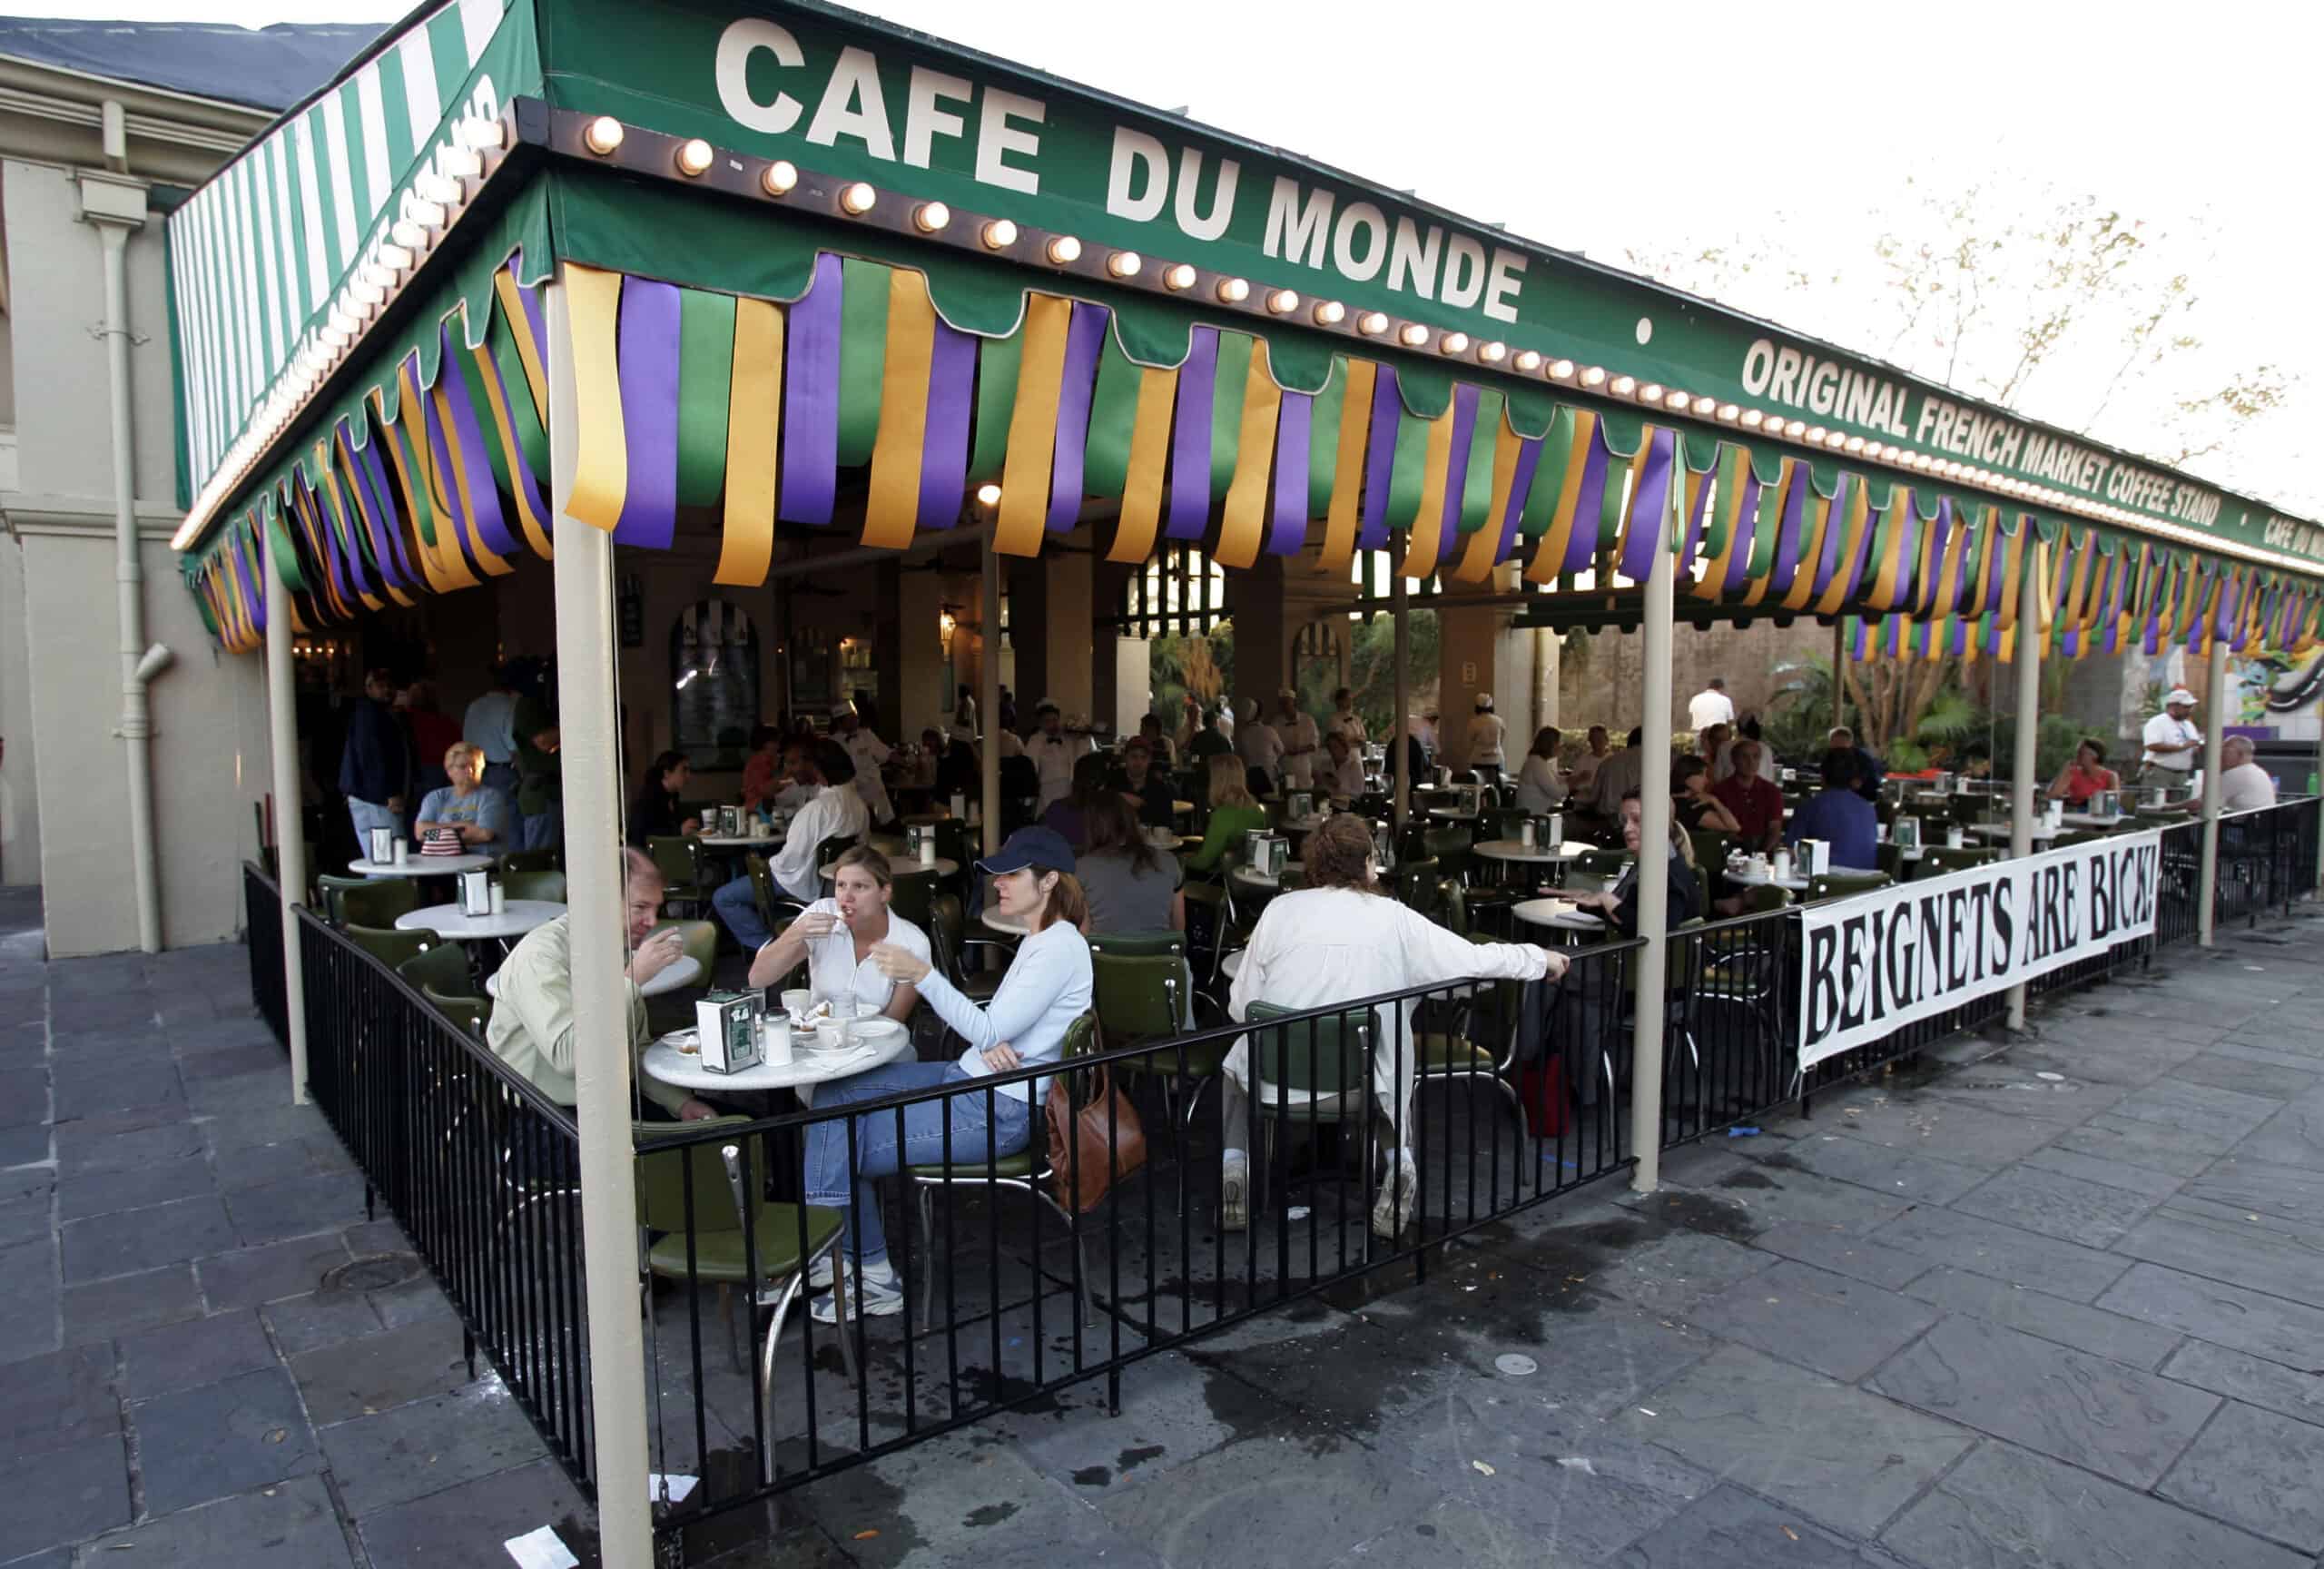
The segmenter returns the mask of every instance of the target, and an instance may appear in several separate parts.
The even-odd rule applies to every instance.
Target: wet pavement
[[[692,1562],[723,1565],[1392,1564],[1848,1565],[2314,1565],[2324,1526],[2324,921],[2306,911],[2049,1004],[2028,1041],[1955,1039],[1917,1066],[1666,1159],[1664,1191],[1640,1197],[1606,1183],[1495,1223],[1433,1258],[1424,1285],[1391,1278],[1265,1316],[1128,1368],[1115,1416],[1099,1379],[979,1422],[698,1530]],[[239,947],[42,964],[33,908],[12,891],[0,908],[0,1564],[508,1564],[504,1539],[547,1524],[593,1564],[590,1516],[495,1379],[468,1380],[458,1322],[389,1222],[365,1222],[362,1184],[314,1111],[289,1106],[281,1053],[251,1012]],[[689,1463],[691,1436],[662,1434],[666,1469]]]

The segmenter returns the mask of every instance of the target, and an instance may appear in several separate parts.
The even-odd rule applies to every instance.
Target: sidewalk
[[[815,1485],[786,1500],[776,1534],[746,1510],[695,1542],[695,1560],[734,1569],[798,1565],[1320,1564],[1923,1565],[2196,1564],[2230,1569],[2313,1566],[2324,1531],[2324,910],[2158,962],[2151,973],[2057,1000],[2027,1044],[1955,1040],[1922,1071],[1818,1099],[1812,1115],[1673,1154],[1655,1196],[1601,1187],[1497,1226],[1433,1263],[1427,1285],[1316,1302],[1132,1367],[1112,1419],[1099,1382]],[[30,910],[0,902],[0,1564],[507,1565],[502,1540],[547,1523],[594,1563],[588,1515],[494,1380],[466,1382],[458,1324],[389,1223],[363,1224],[361,1185],[317,1115],[288,1105],[281,1053],[250,1013],[240,948],[42,965],[23,934]]]

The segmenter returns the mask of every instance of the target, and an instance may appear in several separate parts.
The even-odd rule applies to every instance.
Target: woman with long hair
[[[1185,930],[1186,919],[1182,869],[1175,854],[1157,854],[1122,794],[1112,792],[1092,802],[1083,815],[1087,839],[1078,857],[1078,875],[1089,903],[1089,932],[1099,933]]]
[[[1225,855],[1249,831],[1267,827],[1267,815],[1248,790],[1245,766],[1237,757],[1223,754],[1209,758],[1207,797],[1210,812],[1202,844],[1188,863],[1189,871],[1208,872],[1216,869]]]
[[[1554,811],[1562,806],[1567,799],[1567,788],[1557,766],[1562,734],[1555,726],[1544,726],[1538,731],[1519,770],[1516,784],[1515,804],[1519,810],[1538,814]]]
[[[998,911],[1029,931],[990,1002],[980,1007],[952,986],[925,953],[891,942],[875,945],[869,955],[883,977],[916,992],[968,1046],[953,1062],[901,1061],[826,1087],[818,1095],[819,1109],[955,1083],[1059,1060],[1068,1029],[1092,1004],[1092,964],[1081,927],[1088,916],[1073,852],[1055,832],[1038,826],[1019,831],[977,869],[990,877]],[[822,1322],[861,1310],[876,1317],[900,1313],[904,1306],[903,1283],[889,1261],[874,1179],[912,1164],[970,1164],[1019,1153],[1029,1142],[1032,1110],[1047,1083],[1035,1080],[911,1103],[897,1117],[892,1111],[811,1124],[806,1143],[804,1187],[808,1201],[842,1209],[843,1248],[852,1248],[856,1286],[842,1307],[828,1292],[812,1309]],[[810,1274],[811,1287],[832,1278],[820,1269]]]
[[[1369,827],[1363,819],[1346,813],[1331,817],[1307,839],[1304,858],[1305,887],[1276,895],[1259,916],[1229,995],[1229,1012],[1240,1021],[1254,1002],[1293,1011],[1325,1008],[1382,994],[1472,979],[1553,979],[1564,973],[1568,961],[1559,953],[1531,945],[1474,942],[1431,922],[1379,888]],[[1413,1003],[1409,1001],[1376,1010],[1384,1028],[1374,1042],[1371,1081],[1374,1114],[1391,1122],[1389,1173],[1382,1179],[1371,1222],[1375,1234],[1393,1238],[1408,1225],[1416,1199],[1418,1171],[1412,1150],[1411,1099],[1421,1041],[1413,1027]],[[1247,1225],[1250,1047],[1246,1037],[1232,1049],[1222,1070],[1224,1228],[1239,1230]]]
[[[682,815],[681,795],[690,777],[690,763],[684,752],[667,750],[657,755],[646,767],[629,813],[627,843],[643,850],[652,837],[693,834],[700,830],[700,818]]]
[[[757,952],[748,971],[747,985],[763,991],[806,960],[810,987],[818,1000],[842,999],[901,1022],[908,1021],[918,1002],[916,987],[887,977],[872,960],[873,950],[883,942],[903,947],[927,961],[933,952],[929,938],[916,924],[891,912],[894,873],[885,854],[862,844],[842,852],[832,866],[832,895],[815,902]]]
[[[1041,824],[1059,834],[1078,852],[1086,845],[1086,816],[1098,802],[1118,795],[1114,761],[1108,754],[1086,753],[1074,764],[1068,793],[1065,797],[1051,804],[1042,814]]]

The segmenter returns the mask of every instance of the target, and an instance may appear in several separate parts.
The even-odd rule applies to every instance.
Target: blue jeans
[[[481,783],[487,787],[500,790],[513,804],[517,795],[518,784],[517,774],[512,765],[507,763],[494,764],[487,762]]]
[[[755,954],[773,935],[761,918],[751,877],[746,873],[728,881],[714,892],[711,899],[714,911],[736,938],[746,954]]]
[[[521,816],[520,848],[528,851],[550,848],[561,843],[561,804],[553,804],[546,813]]]
[[[1005,1157],[1026,1148],[1030,1120],[1029,1103],[997,1090],[968,1092],[902,1107],[902,1140],[899,1145],[896,1110],[810,1125],[806,1142],[804,1187],[807,1202],[842,1209],[842,1248],[852,1235],[859,1241],[863,1264],[886,1264],[887,1251],[878,1195],[868,1179],[893,1174],[905,1165],[934,1164],[946,1159],[945,1131],[949,1117],[951,1162],[969,1166],[990,1155]],[[818,1089],[816,1110],[946,1084],[972,1082],[971,1076],[956,1062],[902,1061]],[[853,1121],[855,1171],[849,1173],[849,1121]]]
[[[376,827],[387,828],[392,834],[409,837],[408,832],[399,814],[383,805],[348,796],[347,803],[355,831],[359,852],[367,858],[370,855],[369,830]]]

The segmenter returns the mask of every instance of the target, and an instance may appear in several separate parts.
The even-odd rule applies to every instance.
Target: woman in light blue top
[[[496,854],[510,848],[509,831],[514,815],[511,801],[501,790],[482,783],[487,763],[481,748],[460,741],[446,752],[443,763],[451,785],[430,792],[420,804],[415,826],[423,839],[431,829],[449,829],[458,836],[463,853]]]
[[[990,1002],[981,1008],[954,988],[924,954],[890,942],[873,947],[871,959],[892,982],[913,986],[944,1022],[970,1043],[954,1062],[904,1061],[853,1077],[818,1091],[817,1110],[968,1081],[1059,1059],[1070,1025],[1093,1006],[1092,962],[1081,928],[1087,919],[1086,899],[1074,874],[1074,852],[1055,831],[1039,826],[1020,830],[977,868],[991,877],[998,913],[1029,931]],[[869,1181],[907,1167],[946,1160],[963,1167],[1019,1153],[1029,1144],[1032,1106],[1048,1081],[1037,1079],[908,1105],[900,1120],[893,1110],[812,1124],[807,1131],[804,1187],[808,1202],[842,1209],[842,1247],[856,1262],[843,1310],[888,1317],[903,1309],[903,1285],[888,1258],[877,1194]],[[831,1323],[841,1309],[827,1290],[812,1309],[819,1320]],[[812,1288],[830,1284],[827,1259],[809,1274]],[[852,1170],[849,1121],[854,1122]]]

